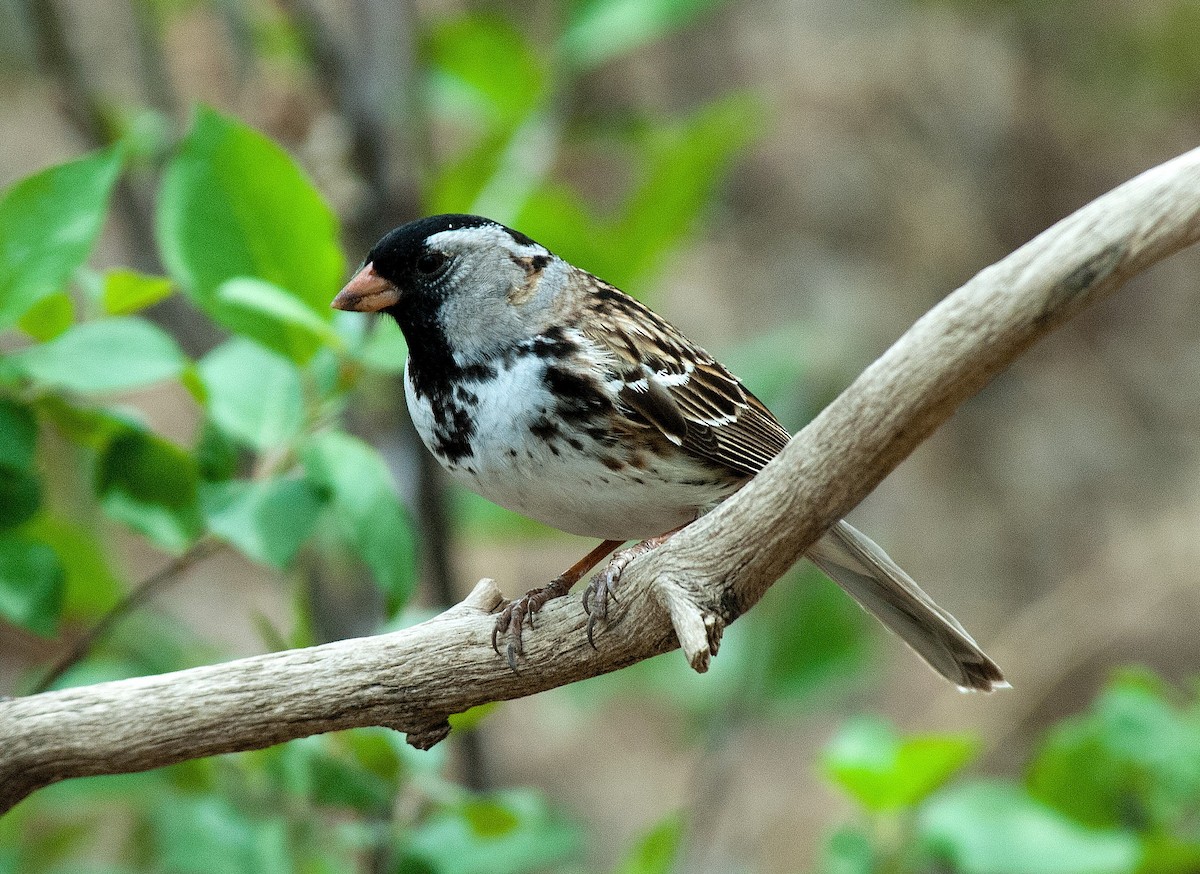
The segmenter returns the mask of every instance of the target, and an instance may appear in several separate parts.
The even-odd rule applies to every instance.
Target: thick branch
[[[516,675],[490,647],[491,616],[501,597],[491,581],[482,581],[468,599],[435,619],[401,632],[254,657],[165,675],[112,682],[0,702],[0,811],[42,785],[70,777],[142,770],[201,756],[262,747],[313,733],[379,724],[407,732],[412,744],[426,748],[446,736],[448,715],[488,701],[516,698],[613,670],[681,645],[694,668],[705,669],[726,625],[755,603],[819,535],[861,500],[959,405],[1042,336],[1146,267],[1200,238],[1200,148],[1145,173],[1082,209],[967,283],[926,315],[819,416],[746,488],[658,550],[632,563],[622,582],[622,594],[592,651],[586,643],[583,611],[574,597],[550,603],[525,638],[526,660]]]

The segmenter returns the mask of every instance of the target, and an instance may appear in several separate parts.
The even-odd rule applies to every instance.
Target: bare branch
[[[448,734],[447,716],[486,702],[520,697],[620,668],[680,645],[695,668],[705,670],[727,624],[755,603],[820,534],[862,499],[957,407],[1038,339],[1140,271],[1200,238],[1200,153],[1199,148],[1143,174],[1085,207],[977,276],[924,316],[815,420],[749,486],[657,550],[631,564],[595,652],[586,645],[584,612],[575,598],[553,601],[538,617],[537,629],[526,636],[526,662],[516,674],[491,649],[492,612],[501,601],[494,583],[484,579],[467,599],[434,619],[401,632],[266,655],[175,673],[107,683],[0,702],[0,809],[6,809],[40,786],[69,777],[137,771],[207,755],[262,747],[319,732],[380,724],[404,731],[414,746],[430,747]]]

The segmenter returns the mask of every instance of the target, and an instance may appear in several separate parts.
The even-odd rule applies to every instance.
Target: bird
[[[583,593],[589,642],[625,567],[736,492],[783,449],[791,435],[751,390],[711,355],[634,297],[558,256],[521,232],[482,216],[444,213],[408,222],[384,234],[330,305],[339,310],[383,313],[395,319],[407,343],[403,387],[411,419],[425,446],[453,478],[496,504],[560,530],[603,542],[552,581],[502,605],[492,635],[493,649],[507,636],[507,663],[517,671],[525,627],[549,600],[563,596],[589,571],[625,542],[637,543],[616,553]],[[806,556],[944,677],[962,689],[988,691],[1007,685],[1001,671],[950,613],[938,606],[875,542],[842,520],[807,551]]]

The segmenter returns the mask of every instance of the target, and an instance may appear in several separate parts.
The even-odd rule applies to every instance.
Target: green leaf
[[[839,829],[830,836],[826,844],[820,869],[825,874],[874,874],[878,869],[871,841],[867,834],[855,827],[847,826]]]
[[[703,12],[717,4],[718,0],[590,0],[580,5],[560,39],[557,52],[564,62],[577,70],[589,69],[658,39],[670,32],[678,29]]]
[[[622,244],[612,250],[621,254],[620,274],[611,273],[631,283],[650,275],[659,267],[663,255],[679,243],[691,230],[732,158],[761,134],[763,112],[757,100],[744,94],[733,94],[711,103],[677,125],[648,125],[641,142],[644,158],[641,181],[625,206],[625,216],[612,231]]]
[[[37,408],[66,438],[80,445],[101,452],[112,438],[130,428],[138,429],[143,427],[141,422],[126,410],[97,408],[89,406],[79,406],[59,395],[45,395],[37,399]]]
[[[41,514],[23,529],[25,534],[50,546],[56,554],[64,572],[63,613],[69,617],[92,619],[117,604],[123,590],[122,582],[112,571],[104,547],[93,530],[55,516]]]
[[[292,863],[294,850],[288,832],[288,819],[278,815],[251,816],[220,795],[208,794],[195,796],[161,792],[155,802],[149,807],[153,856],[158,869],[183,874],[209,874],[213,872],[271,874],[292,874],[298,870]]]
[[[252,128],[207,108],[198,109],[190,132],[165,171],[159,199],[157,234],[163,260],[172,276],[201,309],[234,332],[250,337],[301,363],[320,346],[311,333],[270,315],[225,301],[217,292],[228,279],[252,276],[285,290],[319,319],[330,320],[329,303],[344,279],[345,265],[338,245],[335,216],[303,173],[283,150]]]
[[[683,839],[685,823],[683,816],[678,813],[672,813],[665,817],[644,835],[634,846],[631,851],[614,870],[614,874],[670,874],[676,870]]]
[[[231,307],[266,316],[300,333],[306,333],[317,342],[339,350],[344,344],[327,317],[320,316],[310,307],[288,292],[266,281],[247,277],[239,277],[227,281],[218,288],[216,294],[218,299]]]
[[[239,466],[240,447],[207,417],[201,424],[195,450],[198,468],[201,479],[207,481],[216,481],[232,479],[237,473]]]
[[[37,422],[33,411],[28,407],[15,401],[0,397],[0,463],[14,468],[24,468],[33,464],[37,438]]]
[[[201,500],[205,517],[211,530],[252,559],[279,569],[287,567],[311,532],[322,504],[321,498],[307,481],[294,478],[277,478],[263,481],[234,480],[216,483],[206,483],[201,486]]]
[[[375,319],[374,325],[361,343],[355,347],[352,353],[355,359],[370,369],[382,373],[403,374],[408,353],[406,342],[397,324],[391,319]]]
[[[500,802],[484,798],[467,802],[461,806],[460,813],[468,824],[475,835],[481,838],[490,839],[498,838],[511,833],[520,826],[521,820],[518,814]]]
[[[1063,722],[1048,733],[1030,770],[1028,783],[1031,795],[1083,823],[1095,826],[1114,826],[1132,821],[1145,823],[1149,831],[1167,831],[1195,813],[1200,792],[1200,720],[1171,701],[1166,688],[1130,674],[1118,678],[1084,714]]]
[[[170,278],[143,274],[130,269],[116,269],[108,272],[104,277],[101,300],[104,311],[111,315],[128,315],[152,305],[166,298],[172,293],[173,288]]]
[[[85,262],[103,225],[109,196],[121,167],[121,153],[115,146],[81,159],[53,167],[18,182],[0,197],[0,329],[11,326],[36,303],[62,289],[74,271]]]
[[[601,220],[593,217],[578,195],[558,185],[541,186],[526,199],[513,221],[516,227],[542,242],[568,260],[633,293],[661,266],[662,256],[684,239],[697,221],[733,156],[760,135],[762,111],[755,99],[735,94],[709,105],[676,123],[648,122],[634,129],[629,146],[638,180],[615,218]]]
[[[52,341],[27,348],[13,355],[10,360],[31,380],[50,387],[80,392],[112,392],[147,385],[178,376],[186,364],[186,359],[173,339],[153,324],[137,317],[121,317],[86,323],[75,326]]]
[[[497,16],[474,14],[449,21],[434,28],[428,37],[427,48],[434,71],[435,105],[445,108],[463,104],[455,98],[461,88],[470,89],[478,98],[464,107],[468,118],[478,117],[480,109],[487,114],[491,123],[506,131],[512,131],[542,101],[548,82],[547,73],[538,55],[528,43],[522,32],[509,22]]]
[[[387,466],[377,452],[362,441],[343,432],[330,431],[316,435],[304,448],[302,456],[309,478],[329,489],[332,496],[331,523],[372,571],[377,583],[388,596],[392,612],[398,610],[410,597],[415,580],[415,547],[410,523],[397,498]]]
[[[470,708],[466,711],[448,716],[448,720],[454,733],[460,734],[464,732],[473,730],[485,721],[488,716],[496,710],[499,702],[490,702]]]
[[[775,701],[805,702],[817,695],[843,688],[861,675],[871,656],[868,617],[839,587],[814,569],[805,568],[797,581],[770,593],[761,613],[762,631],[750,642],[761,662],[764,692]]]
[[[1138,867],[1141,853],[1138,839],[1130,833],[1114,830],[1094,830],[1083,827],[1026,795],[1020,788],[999,782],[981,781],[947,790],[925,805],[919,816],[917,833],[929,853],[950,863],[960,874],[1132,874]]]
[[[360,766],[395,787],[404,778],[403,765],[392,744],[386,729],[378,729],[366,728],[332,734],[332,738],[345,747],[348,752]]]
[[[35,514],[41,503],[41,485],[34,469],[34,453],[37,437],[37,424],[32,410],[14,401],[0,398],[0,530],[13,528],[25,522]]]
[[[112,438],[97,459],[95,489],[106,515],[131,527],[165,549],[179,553],[200,535],[201,525],[197,504],[198,473],[195,459],[182,448],[150,432],[130,427]]]
[[[41,505],[42,493],[40,479],[31,470],[11,467],[7,465],[0,465],[0,531],[11,529],[21,525],[33,517]]]
[[[287,792],[306,802],[356,809],[368,814],[375,814],[387,809],[393,799],[395,784],[365,767],[341,739],[341,735],[321,735],[297,740],[260,753],[261,765]]]
[[[45,544],[22,536],[0,535],[0,616],[41,636],[51,637],[56,631],[62,607],[63,585],[63,570],[53,550]]]
[[[18,321],[18,327],[33,339],[43,342],[53,339],[67,330],[75,321],[75,309],[72,297],[67,292],[59,291],[42,298],[23,314]]]
[[[410,856],[442,874],[510,874],[545,869],[575,852],[581,840],[578,829],[555,820],[542,797],[527,791],[506,791],[444,808],[408,834],[408,851]]]
[[[919,803],[972,759],[978,751],[979,742],[973,735],[921,735],[900,739],[886,723],[872,719],[860,719],[851,722],[842,729],[824,751],[823,763],[826,773],[868,810],[876,812],[909,808]]]
[[[235,338],[208,353],[199,363],[198,370],[208,393],[210,418],[222,431],[246,445],[261,451],[283,449],[299,434],[303,425],[303,399],[300,373],[290,361],[248,340]]]

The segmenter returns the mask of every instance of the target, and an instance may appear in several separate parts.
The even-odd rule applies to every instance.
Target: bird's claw
[[[597,649],[594,640],[594,629],[599,621],[606,621],[608,616],[608,601],[620,602],[615,593],[616,586],[629,563],[642,553],[635,547],[615,554],[604,570],[593,576],[582,596],[583,607],[588,617],[586,632],[588,641],[593,649]]]
[[[523,631],[526,623],[531,630],[534,626],[534,616],[548,602],[567,593],[568,587],[560,577],[543,587],[530,590],[524,595],[506,602],[498,615],[492,633],[492,647],[496,653],[500,655],[499,640],[501,633],[507,633],[509,641],[505,649],[506,662],[513,671],[517,672],[517,659],[524,656],[523,643]]]

